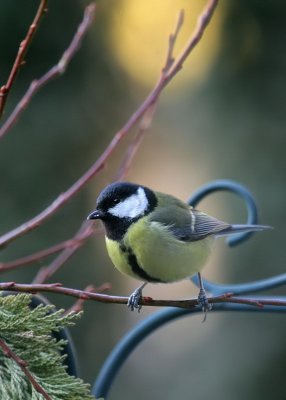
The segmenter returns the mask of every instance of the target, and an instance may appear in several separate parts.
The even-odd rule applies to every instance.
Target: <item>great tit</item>
[[[96,209],[88,215],[87,219],[100,219],[103,223],[106,233],[105,239],[108,253],[115,267],[121,272],[144,282],[129,298],[128,305],[133,311],[136,307],[140,311],[140,302],[143,287],[148,283],[167,283],[179,281],[199,273],[208,260],[214,239],[218,236],[230,235],[238,232],[261,231],[270,227],[259,225],[233,225],[219,220],[193,208],[182,201],[170,195],[154,191],[144,186],[127,182],[116,182],[106,187],[100,194],[97,200]],[[199,301],[205,311],[209,308],[203,287],[200,288]]]

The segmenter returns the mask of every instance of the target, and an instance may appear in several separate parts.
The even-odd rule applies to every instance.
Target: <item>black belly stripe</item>
[[[123,251],[125,252],[126,251],[128,252],[127,259],[128,259],[128,263],[134,273],[135,274],[142,279],[149,282],[155,282],[159,283],[159,282],[163,283],[163,281],[157,278],[155,278],[151,276],[145,271],[142,269],[138,263],[136,256],[132,251],[132,249],[128,248],[128,249],[123,245],[124,246],[122,250]]]
[[[120,250],[124,253],[128,252],[127,251],[127,247],[122,243],[120,243],[119,248],[120,246]]]

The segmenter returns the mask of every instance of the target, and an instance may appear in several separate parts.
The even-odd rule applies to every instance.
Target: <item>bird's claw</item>
[[[209,303],[208,300],[205,289],[203,288],[201,288],[198,295],[198,303],[204,313],[204,318],[202,322],[205,322],[207,316],[208,310],[209,312],[212,308],[212,304]]]
[[[133,310],[137,309],[139,313],[140,311],[140,310],[142,307],[143,306],[139,304],[142,298],[142,289],[140,288],[138,288],[129,296],[127,304],[131,311],[135,311]]]

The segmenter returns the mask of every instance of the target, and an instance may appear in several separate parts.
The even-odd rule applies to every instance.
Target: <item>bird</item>
[[[212,308],[208,302],[201,277],[201,271],[209,259],[214,242],[216,237],[230,235],[240,232],[261,231],[271,227],[263,225],[235,225],[224,222],[194,208],[186,203],[171,195],[156,191],[139,184],[128,182],[114,182],[103,189],[96,200],[96,209],[89,214],[87,220],[101,220],[105,229],[105,238],[107,250],[113,264],[122,273],[144,282],[130,295],[127,303],[132,311],[136,309],[140,311],[143,288],[149,283],[168,283],[180,281],[189,278],[197,273],[199,278],[200,288],[198,303],[205,313]]]

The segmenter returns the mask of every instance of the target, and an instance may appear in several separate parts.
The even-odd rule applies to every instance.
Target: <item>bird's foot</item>
[[[139,304],[142,298],[142,289],[143,288],[139,287],[129,296],[127,304],[131,311],[135,311],[133,310],[137,309],[139,313],[140,311],[140,310],[142,307],[143,306]]]
[[[204,318],[202,322],[205,322],[207,316],[208,310],[209,312],[212,308],[212,304],[209,303],[208,300],[206,292],[204,288],[201,288],[198,295],[198,303],[204,313]]]

